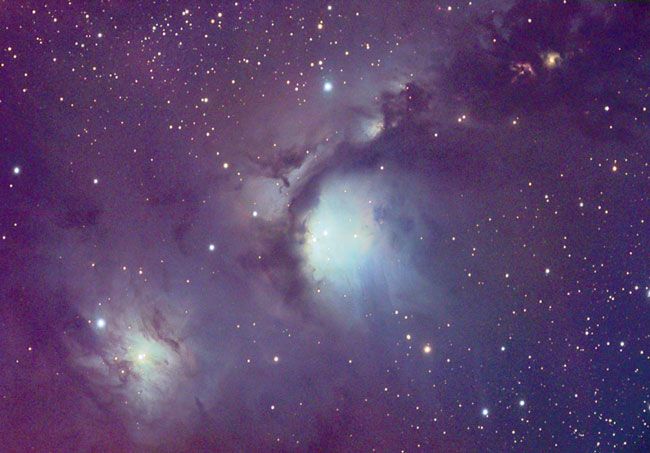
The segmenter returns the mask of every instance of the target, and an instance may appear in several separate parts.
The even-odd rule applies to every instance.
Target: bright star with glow
[[[100,318],[96,320],[96,326],[101,329],[105,328],[106,324],[106,321],[102,318]]]
[[[326,81],[323,85],[323,90],[326,92],[330,92],[333,90],[333,86],[332,82]]]
[[[542,55],[543,59],[544,66],[548,69],[554,69],[558,67],[562,64],[563,59],[559,53],[554,51],[549,51]]]

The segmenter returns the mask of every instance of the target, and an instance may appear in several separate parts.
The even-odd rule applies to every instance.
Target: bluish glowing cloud
[[[430,212],[432,203],[421,205],[418,195],[427,188],[417,181],[406,182],[381,166],[369,172],[330,176],[321,184],[319,198],[303,218],[305,229],[303,252],[305,260],[305,273],[312,277],[316,300],[345,315],[359,316],[375,310],[391,311],[395,309],[412,308],[431,303],[439,295],[429,276],[422,273],[428,271],[417,266],[415,257],[422,253],[423,235],[427,229],[422,218],[422,212]]]
[[[375,220],[371,200],[364,202],[363,197],[359,195],[358,187],[347,188],[351,185],[345,184],[341,186],[327,188],[321,197],[318,205],[310,215],[307,223],[306,252],[313,267],[316,279],[327,278],[337,280],[345,276],[360,271],[377,241],[378,226]]]
[[[383,273],[382,258],[387,246],[380,216],[385,198],[385,191],[378,177],[369,175],[355,175],[328,179],[323,185],[318,202],[306,215],[305,220],[306,229],[304,241],[304,250],[307,266],[306,272],[311,274],[316,282],[317,290],[327,295],[328,300],[358,309],[358,302],[362,295],[364,286],[373,273]]]

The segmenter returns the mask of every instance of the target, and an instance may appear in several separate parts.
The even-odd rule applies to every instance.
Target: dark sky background
[[[146,2],[8,2],[0,6],[0,433],[2,451],[559,451],[647,451],[650,446],[650,313],[649,206],[650,6],[641,2],[514,1],[414,2]]]

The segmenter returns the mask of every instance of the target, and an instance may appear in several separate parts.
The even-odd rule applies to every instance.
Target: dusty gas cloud
[[[250,3],[64,4],[6,4],[0,34],[0,122],[4,127],[0,173],[0,425],[0,438],[7,451],[532,451],[647,450],[647,333],[648,267],[645,259],[648,130],[647,77],[648,7],[641,3],[486,2],[388,4],[379,16],[375,4]]]

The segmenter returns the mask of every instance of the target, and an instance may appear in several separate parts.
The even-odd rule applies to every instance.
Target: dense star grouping
[[[650,343],[648,234],[650,65],[650,7],[641,3],[557,1],[347,2],[80,2],[7,2],[0,10],[0,121],[2,128],[0,180],[0,438],[7,451],[640,451],[650,448]]]

